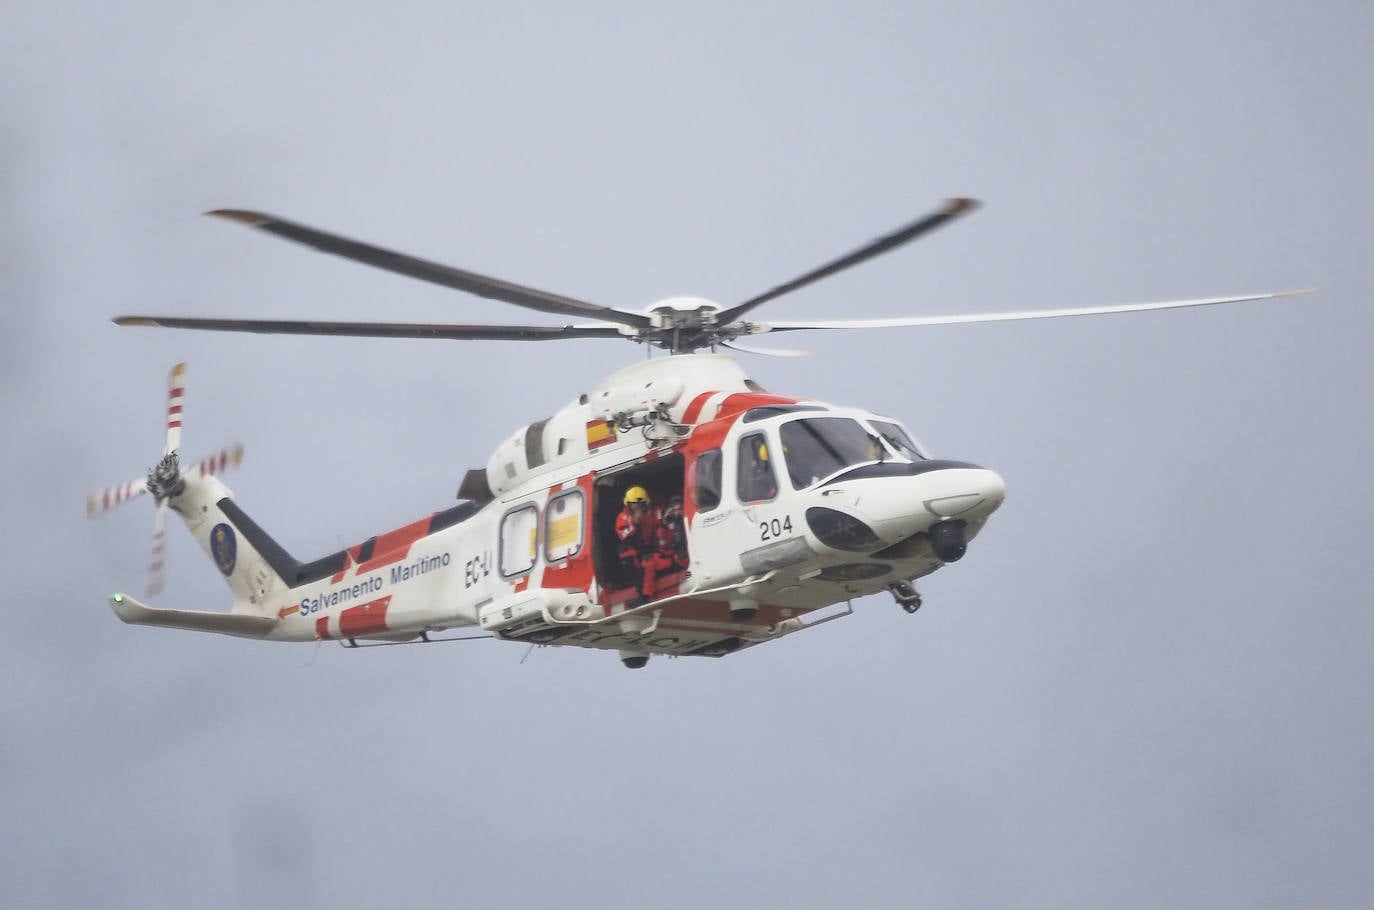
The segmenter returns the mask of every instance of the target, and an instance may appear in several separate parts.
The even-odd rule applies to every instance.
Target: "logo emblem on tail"
[[[236,565],[236,536],[231,526],[225,523],[220,523],[213,528],[210,535],[210,550],[216,564],[225,576],[230,576],[233,572]]]

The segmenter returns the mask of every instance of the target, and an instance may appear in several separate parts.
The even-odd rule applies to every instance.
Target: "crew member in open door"
[[[637,606],[653,598],[657,592],[657,580],[660,572],[673,567],[674,559],[664,553],[664,533],[671,534],[663,528],[658,510],[653,505],[646,490],[640,486],[633,486],[626,491],[623,501],[624,505],[616,520],[616,533],[622,577],[636,588],[638,596],[633,605]],[[671,555],[671,543],[667,549]]]

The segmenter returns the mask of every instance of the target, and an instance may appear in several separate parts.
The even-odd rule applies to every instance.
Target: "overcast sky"
[[[1374,888],[1371,694],[1369,337],[1374,12],[1367,3],[982,4],[497,4],[14,3],[0,13],[0,356],[6,627],[0,654],[0,903],[17,907],[653,906],[1216,907],[1362,906]],[[683,293],[736,303],[964,194],[986,207],[910,247],[761,309],[760,319],[826,319],[1124,303],[1321,285],[1317,295],[1203,310],[781,339],[813,358],[743,360],[765,387],[900,416],[935,454],[995,467],[1009,497],[963,560],[921,583],[927,606],[912,618],[885,596],[859,601],[853,618],[724,659],[655,660],[636,673],[600,652],[487,642],[349,652],[120,625],[103,598],[144,584],[152,509],[146,501],[88,522],[84,493],[135,476],[159,456],[166,369],[188,360],[187,458],[242,440],[248,456],[228,482],[247,511],[305,560],[451,504],[458,480],[508,435],[644,353],[618,341],[533,345],[209,335],[111,326],[119,313],[508,323],[538,316],[327,257],[198,213],[217,207],[255,208],[506,279],[624,308]],[[221,578],[178,524],[163,607],[227,608]]]

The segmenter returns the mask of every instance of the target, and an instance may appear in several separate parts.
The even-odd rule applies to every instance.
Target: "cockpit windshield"
[[[780,432],[787,469],[794,489],[802,489],[827,478],[848,467],[880,461],[890,456],[876,435],[851,418],[822,417],[795,420],[782,424]]]
[[[899,454],[914,461],[923,460],[927,457],[919,448],[903,428],[898,424],[886,421],[872,420],[872,425],[885,442],[895,451]]]

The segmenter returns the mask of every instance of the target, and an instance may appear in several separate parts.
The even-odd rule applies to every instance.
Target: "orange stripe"
[[[781,405],[796,404],[800,399],[772,394],[760,393],[736,393],[728,396],[721,404],[717,411],[717,417],[723,417],[746,410],[753,407],[768,405]]]
[[[411,546],[417,541],[427,536],[431,515],[401,528],[386,533],[378,537],[374,552],[374,558],[357,568],[357,575],[365,574],[379,567],[400,561],[407,555]]]
[[[377,600],[344,610],[339,617],[340,635],[346,638],[387,631],[386,614],[392,596],[388,595]]]
[[[683,423],[691,425],[695,423],[706,403],[710,397],[717,393],[714,391],[708,391],[699,394],[692,401],[684,413],[683,419]]]

